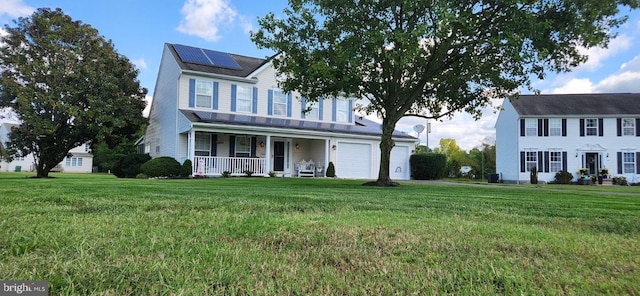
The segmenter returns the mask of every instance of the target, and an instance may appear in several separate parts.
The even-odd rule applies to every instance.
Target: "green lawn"
[[[508,186],[403,184],[395,189],[360,186],[363,181],[283,178],[230,178],[190,180],[124,180],[105,175],[54,174],[52,179],[29,179],[26,174],[0,173],[0,280],[48,280],[52,295],[160,295],[231,295],[236,294],[281,295],[305,294],[322,295],[434,294],[513,295],[592,295],[597,294],[640,295],[640,187],[554,186]]]

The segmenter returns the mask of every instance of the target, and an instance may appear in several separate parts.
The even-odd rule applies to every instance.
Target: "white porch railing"
[[[253,175],[265,175],[265,158],[228,157],[215,157],[195,156],[193,162],[193,175],[218,176],[222,175],[226,171],[231,173],[231,175],[238,176],[245,176],[247,171],[251,171]]]

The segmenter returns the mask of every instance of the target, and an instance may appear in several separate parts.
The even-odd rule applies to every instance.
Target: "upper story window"
[[[337,99],[336,101],[335,99],[336,105],[336,121],[339,122],[348,122],[349,118],[349,100],[345,99]]]
[[[196,107],[212,108],[213,92],[213,86],[212,82],[200,81],[196,81]]]
[[[538,120],[534,118],[527,118],[525,121],[525,126],[526,136],[538,136]]]
[[[622,121],[622,135],[625,136],[636,136],[636,132],[635,119],[629,118],[623,118]]]
[[[310,110],[306,113],[305,118],[315,120],[317,120],[319,115],[319,106],[318,102],[309,102],[308,101],[307,106],[309,109]]]
[[[589,119],[585,119],[585,126],[586,136],[598,136],[598,129],[599,125],[598,123],[598,119],[592,118],[587,118]]]
[[[236,112],[251,113],[252,111],[252,104],[253,100],[252,95],[253,95],[252,88],[247,86],[237,85],[236,98]]]
[[[549,119],[549,136],[562,136],[562,120],[558,118],[554,119]]]
[[[273,94],[273,115],[280,116],[287,116],[287,109],[288,96],[284,93],[280,91],[274,89]]]
[[[15,156],[13,160],[13,161],[20,162],[25,161],[25,157],[23,156]]]

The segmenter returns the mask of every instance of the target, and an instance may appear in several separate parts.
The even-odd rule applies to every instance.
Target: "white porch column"
[[[193,155],[194,157],[195,141],[195,131],[193,128],[189,131],[188,138],[187,157],[189,159],[193,162],[194,160]]]
[[[329,165],[330,152],[331,148],[331,143],[330,139],[326,139],[325,142],[325,159],[324,170],[323,174],[327,175],[326,174],[326,171]]]
[[[270,135],[266,135],[265,145],[265,161],[264,168],[265,176],[269,176],[268,175],[271,170],[271,139]]]

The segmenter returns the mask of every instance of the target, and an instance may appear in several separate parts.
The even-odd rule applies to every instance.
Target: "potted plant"
[[[608,169],[606,168],[600,168],[598,171],[598,184],[602,184],[604,178],[607,178],[608,174]]]

